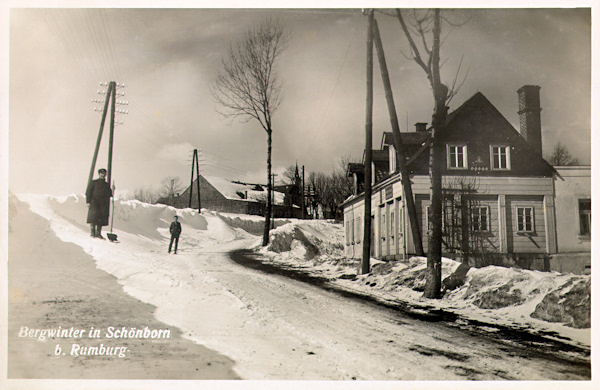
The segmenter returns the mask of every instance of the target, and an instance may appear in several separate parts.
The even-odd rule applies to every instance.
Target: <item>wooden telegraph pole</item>
[[[302,174],[301,193],[301,209],[302,207],[301,218],[304,219],[305,219],[305,169],[303,164],[302,169]]]
[[[97,159],[103,132],[105,121],[108,109],[108,105],[115,88],[115,82],[110,82],[108,86],[104,103],[104,107],[102,113],[102,117],[96,144],[88,179],[88,187],[91,182],[93,178],[94,171]],[[113,113],[111,122],[114,122],[114,97],[113,100]],[[110,142],[112,147],[112,136]],[[110,175],[109,177],[109,184],[110,182]],[[112,130],[110,134],[112,135]],[[111,149],[112,153],[112,148]]]
[[[372,145],[372,126],[373,104],[373,30],[374,12],[371,8],[368,12],[367,56],[367,65],[366,80],[367,90],[365,136],[365,144],[364,185],[365,189],[364,200],[364,218],[363,241],[363,249],[361,265],[361,273],[365,274],[370,272],[371,225],[371,205],[372,189],[371,185]]]
[[[117,104],[119,105],[128,104],[128,101],[116,101],[117,91],[116,93],[117,87],[124,87],[125,83],[120,85],[114,81],[112,81],[107,84],[103,83],[99,85],[108,86],[105,98],[103,102],[104,106],[102,110],[102,117],[96,144],[92,161],[88,179],[88,185],[92,181],[104,128],[106,117],[108,112],[109,102],[110,102],[111,113],[110,120],[110,129],[108,151],[107,174],[107,181],[110,185],[112,177],[112,160],[114,139],[115,113],[126,114],[129,112],[125,110],[116,110],[115,108]],[[91,100],[94,102],[102,102],[97,100]]]
[[[107,171],[108,169],[107,176],[107,181],[109,184],[111,183],[112,169],[113,140],[114,134],[115,116],[116,94],[116,87],[115,82],[111,82],[112,86],[111,97],[112,98],[111,105],[111,115],[110,126],[109,141],[108,158]]]
[[[419,227],[417,215],[410,180],[410,175],[407,167],[401,135],[392,91],[390,79],[386,62],[382,43],[377,22],[374,18],[372,27],[373,27],[374,40],[384,88],[393,134],[394,146],[396,150],[396,163],[397,168],[401,173],[401,181],[404,192],[404,200],[407,205],[408,213],[416,254],[423,257],[424,252],[422,244],[421,231]]]
[[[201,200],[200,189],[199,170],[198,153],[197,149],[194,149],[193,154],[193,160],[191,166],[191,172],[190,191],[189,202],[188,207],[191,208],[192,206],[193,187],[194,177],[194,167],[196,168],[197,184],[197,190],[198,208],[198,212],[201,213]]]

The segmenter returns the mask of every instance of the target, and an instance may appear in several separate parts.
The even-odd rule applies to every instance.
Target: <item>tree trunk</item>
[[[267,179],[267,205],[265,213],[265,220],[263,237],[262,246],[268,245],[269,241],[270,225],[272,209],[272,203],[271,199],[272,193],[271,178],[271,172],[272,168],[271,164],[272,134],[272,130],[268,130],[267,133],[268,137],[267,144],[267,171],[268,175]]]
[[[430,207],[429,224],[430,232],[427,260],[427,282],[424,294],[426,298],[441,298],[442,238],[442,170],[445,162],[444,155],[444,145],[439,141],[445,127],[447,112],[446,101],[448,94],[448,88],[441,81],[439,64],[441,25],[440,9],[435,9],[434,23],[432,31],[433,37],[433,42],[431,54],[431,67],[430,80],[434,97],[434,110],[432,118],[432,145],[430,149],[430,179],[431,183],[430,192],[431,203]]]
[[[430,234],[428,243],[427,262],[427,282],[424,294],[425,298],[440,298],[441,293],[442,221],[442,207],[443,203],[442,184],[442,172],[445,161],[444,158],[444,146],[440,141],[440,136],[443,131],[445,125],[447,113],[446,103],[447,91],[447,87],[440,83],[434,91],[435,101],[435,106],[432,121],[432,145],[430,149],[430,198],[431,200],[429,218],[429,228]]]

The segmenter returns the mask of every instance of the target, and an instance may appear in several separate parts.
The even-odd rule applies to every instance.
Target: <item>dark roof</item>
[[[400,134],[403,145],[405,146],[417,144],[420,146],[431,134],[428,132],[401,132]],[[382,145],[381,149],[388,145],[394,145],[394,140],[392,132],[384,132],[382,139]]]
[[[529,151],[532,156],[539,156],[539,162],[546,170],[549,169],[553,172],[556,172],[553,167],[534,151],[532,147],[481,92],[477,92],[454,111],[447,114],[445,130],[441,135],[441,139],[445,138],[457,130],[456,124],[461,122],[462,118],[466,118],[474,112],[480,110],[485,110],[494,114],[496,118],[504,123],[508,133],[512,134],[513,139],[521,148]],[[422,171],[421,174],[428,170],[429,154],[429,147],[419,147],[415,154],[406,153],[410,160],[409,167],[410,171]],[[404,142],[404,134],[420,134],[418,133],[402,133]],[[537,157],[532,157],[537,161]]]
[[[372,161],[376,163],[379,162],[387,162],[389,159],[389,152],[386,150],[373,150],[372,153]]]
[[[349,177],[350,176],[355,173],[363,173],[364,171],[364,164],[360,163],[349,163],[348,165],[348,169],[347,173]]]

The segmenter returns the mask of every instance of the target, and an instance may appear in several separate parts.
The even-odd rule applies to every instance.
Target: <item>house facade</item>
[[[542,147],[539,87],[529,85],[518,89],[520,130],[516,130],[480,92],[476,94],[448,116],[445,131],[439,135],[444,148],[445,167],[443,171],[443,252],[445,256],[461,259],[477,266],[492,264],[515,266],[532,269],[549,269],[552,255],[558,252],[560,245],[589,252],[589,246],[574,239],[562,241],[562,228],[557,227],[557,218],[572,211],[557,209],[557,202],[561,206],[573,197],[572,180],[557,182],[558,171],[542,158]],[[381,259],[396,259],[413,255],[415,251],[404,198],[400,173],[388,174],[395,172],[395,150],[391,141],[391,133],[384,133],[381,150],[387,150],[390,163],[387,175],[374,183],[371,201],[372,219],[371,244],[372,256]],[[401,133],[425,253],[429,238],[428,221],[430,182],[428,173],[430,132],[423,123],[418,123],[414,132]],[[364,193],[357,193],[343,203],[346,240],[346,256],[356,258],[362,257],[364,205]],[[589,183],[579,183],[581,206],[587,207],[584,194],[590,192]]]

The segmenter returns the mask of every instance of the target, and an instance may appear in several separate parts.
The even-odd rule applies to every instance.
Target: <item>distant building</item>
[[[274,190],[284,194],[284,204],[287,209],[288,207],[288,216],[292,217],[301,218],[302,216],[301,208],[303,207],[302,194],[302,180],[299,173],[298,165],[296,164],[294,175],[293,182],[288,184],[276,185],[274,186]]]
[[[528,85],[518,89],[520,130],[516,130],[481,93],[477,93],[457,109],[448,114],[445,131],[440,135],[445,163],[443,174],[443,251],[445,256],[464,259],[475,265],[499,264],[532,269],[556,269],[559,265],[552,258],[559,250],[583,251],[589,261],[589,242],[585,242],[585,231],[589,234],[590,202],[589,170],[554,168],[542,158],[542,146],[539,86]],[[373,256],[380,259],[392,259],[414,254],[415,250],[406,211],[400,173],[395,173],[396,154],[392,133],[385,132],[383,136],[380,150],[374,152],[373,169],[371,250]],[[425,252],[428,244],[428,212],[430,203],[429,154],[431,134],[424,123],[417,123],[415,132],[401,133]],[[364,166],[354,165],[348,169],[348,174],[354,177],[356,193],[343,203],[346,234],[346,256],[356,258],[362,257],[364,205],[364,193],[360,183],[363,179]],[[571,238],[576,226],[581,234]],[[386,155],[387,168],[382,161]]]
[[[178,208],[198,208],[198,201],[197,188],[199,179],[200,191],[200,203],[202,208],[215,211],[243,214],[258,215],[264,215],[266,207],[267,193],[267,185],[255,184],[233,181],[217,177],[201,176],[179,196],[160,198],[157,203],[166,204]],[[285,194],[279,191],[273,191],[273,214],[275,218],[285,217],[289,217],[289,208],[285,208],[284,201]]]

